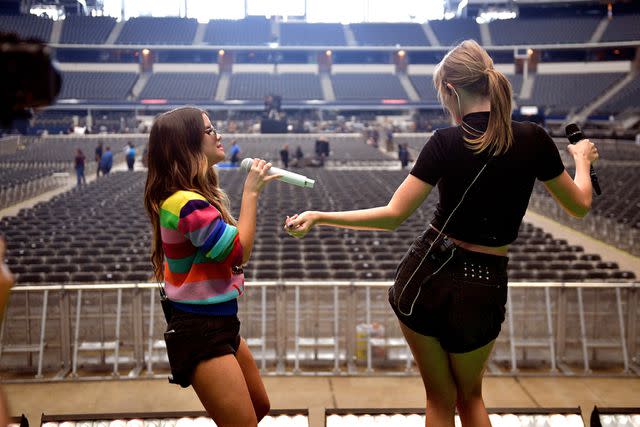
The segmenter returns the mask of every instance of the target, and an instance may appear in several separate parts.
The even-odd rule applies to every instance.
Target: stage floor
[[[49,415],[60,414],[189,411],[201,411],[202,407],[192,389],[182,389],[161,379],[115,379],[104,381],[86,380],[20,384],[3,384],[3,389],[8,397],[12,415],[26,414],[32,426],[38,426],[42,412]],[[332,408],[422,408],[425,402],[424,389],[418,376],[396,377],[332,377],[266,376],[264,380],[274,409],[309,409],[310,427],[324,427],[324,410]],[[602,407],[640,407],[640,378],[636,377],[509,377],[485,377],[484,394],[487,407],[549,408],[554,407],[581,407],[586,424],[594,405]]]

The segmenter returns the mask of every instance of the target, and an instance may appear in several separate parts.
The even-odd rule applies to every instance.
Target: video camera
[[[14,34],[0,32],[0,80],[3,84],[0,87],[0,127],[8,128],[15,119],[29,117],[27,109],[49,105],[54,101],[61,88],[61,77],[51,61],[49,48],[40,41],[32,39],[21,39]]]

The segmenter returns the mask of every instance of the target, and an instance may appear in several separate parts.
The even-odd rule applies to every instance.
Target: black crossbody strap
[[[397,299],[399,302],[405,290],[430,253],[435,243],[439,240],[451,218],[463,202],[468,192],[485,170],[493,157],[490,157],[470,183],[465,190],[458,203],[452,211],[439,231],[437,236],[433,241],[417,266],[403,287]],[[400,313],[406,316],[411,316],[416,302],[420,294],[420,287],[412,302],[408,313],[403,312],[399,305],[397,306]],[[453,251],[451,256],[438,268],[434,274],[438,272],[453,256]]]

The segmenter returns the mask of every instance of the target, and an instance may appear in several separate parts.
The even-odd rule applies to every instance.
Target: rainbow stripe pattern
[[[162,243],[165,256],[164,276],[165,280],[165,292],[170,300],[182,304],[205,305],[218,304],[232,300],[243,294],[245,275],[232,273],[232,267],[242,265],[243,253],[236,226],[225,223],[219,211],[198,193],[187,191],[177,191],[163,202],[160,207],[160,224]]]

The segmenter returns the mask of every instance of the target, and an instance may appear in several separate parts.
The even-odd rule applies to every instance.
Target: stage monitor
[[[40,427],[216,427],[216,423],[204,412],[174,412],[120,413],[50,415],[42,414]],[[267,416],[260,422],[260,426],[271,427],[309,427],[308,409],[284,409],[280,410],[271,410]]]
[[[399,427],[421,427],[425,425],[425,408],[405,409],[372,409],[329,409],[325,410],[326,427],[361,427],[376,426]],[[533,426],[556,427],[585,427],[579,408],[488,408],[489,415],[492,425],[497,426],[529,427]],[[456,415],[455,425],[460,426],[460,418]]]
[[[287,133],[288,129],[287,128],[287,120],[263,119],[261,121],[261,133],[266,134],[276,134]]]
[[[590,422],[591,427],[633,427],[640,426],[640,407],[608,408],[599,408],[596,406],[592,412]]]

